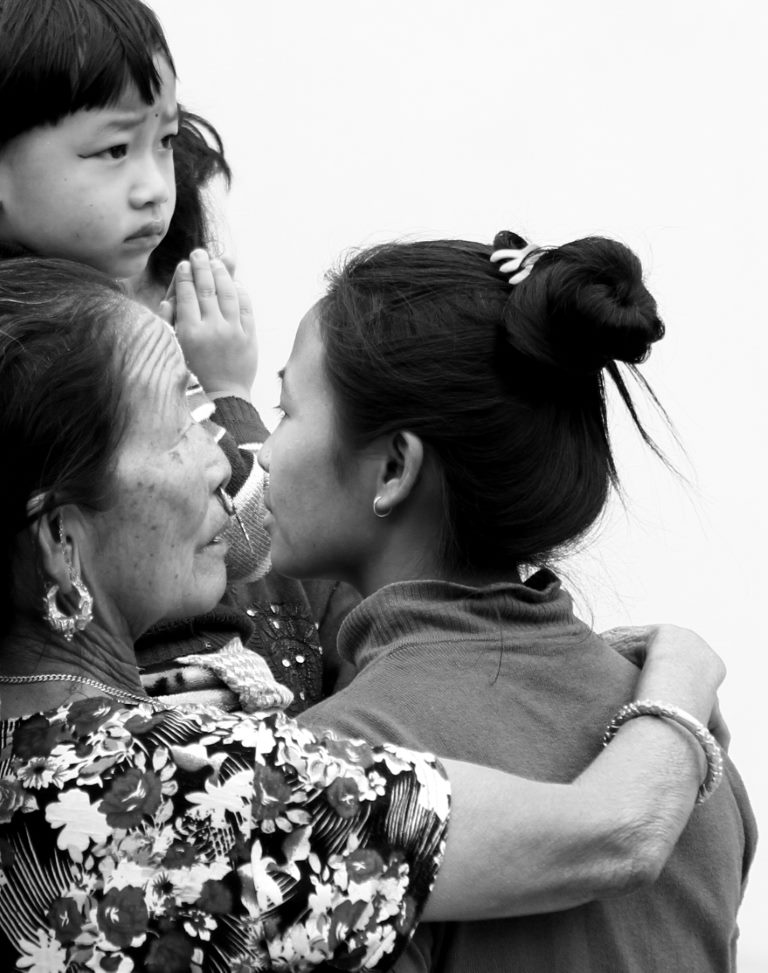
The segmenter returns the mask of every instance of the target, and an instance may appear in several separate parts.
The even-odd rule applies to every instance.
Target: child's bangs
[[[130,84],[135,85],[143,101],[150,105],[159,93],[161,81],[155,62],[157,56],[163,57],[175,72],[172,58],[162,29],[154,14],[137,0],[25,0],[1,0],[0,5],[0,102],[4,106],[0,118],[0,145],[23,132],[44,124],[53,124],[78,110],[109,107],[118,101]]]
[[[62,80],[70,92],[68,113],[84,109],[104,108],[116,104],[131,83],[135,86],[142,100],[150,105],[160,93],[161,80],[155,61],[156,56],[165,57],[173,71],[174,66],[167,48],[161,47],[146,48],[126,44],[124,39],[106,36],[97,49],[91,40],[73,56],[78,59],[69,62],[68,78]]]

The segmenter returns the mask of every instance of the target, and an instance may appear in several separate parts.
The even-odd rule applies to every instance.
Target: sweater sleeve
[[[228,431],[238,446],[251,453],[257,452],[259,447],[270,434],[255,407],[249,401],[233,396],[227,396],[214,399],[215,410],[212,419]]]
[[[264,516],[264,491],[266,475],[255,460],[261,444],[269,434],[256,409],[246,400],[232,396],[215,399],[216,408],[211,421],[224,431],[218,440],[230,463],[232,470],[228,491],[235,504],[236,514],[224,535],[230,546],[226,558],[228,576],[231,581],[255,580],[264,576],[270,570],[269,538],[263,526]]]

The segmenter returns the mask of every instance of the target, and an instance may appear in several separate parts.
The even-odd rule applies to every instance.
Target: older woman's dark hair
[[[0,262],[0,444],[4,473],[0,480],[0,628],[10,625],[11,566],[16,536],[32,520],[26,508],[31,496],[42,494],[41,514],[70,502],[97,510],[110,503],[111,470],[126,420],[118,359],[121,353],[115,327],[116,311],[129,304],[116,283],[93,269],[67,261],[23,258]]]
[[[644,286],[640,261],[626,246],[604,238],[587,238],[542,253],[529,276],[515,287],[489,258],[493,249],[524,246],[515,234],[498,234],[493,247],[453,240],[382,245],[357,254],[329,278],[329,289],[320,311],[327,374],[334,390],[341,433],[359,445],[399,428],[418,434],[439,463],[446,509],[445,560],[451,567],[507,571],[524,564],[540,564],[585,533],[603,510],[611,483],[618,483],[607,427],[604,374],[611,377],[646,442],[656,449],[641,424],[616,361],[627,362],[632,372],[664,332],[654,301]]]

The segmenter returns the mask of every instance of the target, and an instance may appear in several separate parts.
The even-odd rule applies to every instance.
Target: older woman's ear
[[[80,573],[80,560],[77,545],[67,530],[65,516],[61,508],[40,517],[34,529],[40,565],[48,580],[58,586],[61,593],[67,595],[72,589],[73,572],[78,577]]]

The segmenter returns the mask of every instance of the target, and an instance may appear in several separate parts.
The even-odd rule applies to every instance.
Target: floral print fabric
[[[132,705],[102,698],[84,700],[26,719],[0,722],[0,931],[5,940],[3,969],[40,973],[183,973],[254,973],[260,969],[303,970],[327,962],[347,971],[388,968],[405,944],[436,875],[442,855],[449,808],[448,784],[436,760],[393,746],[377,747],[315,735],[279,713],[246,716],[218,711],[157,710],[150,704]]]

